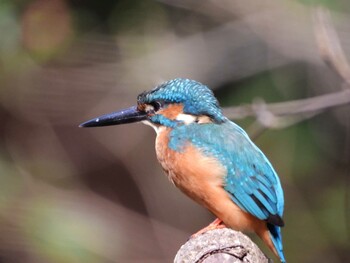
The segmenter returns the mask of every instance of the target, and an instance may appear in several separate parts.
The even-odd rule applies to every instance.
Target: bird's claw
[[[191,238],[194,238],[208,231],[216,229],[221,229],[226,227],[226,226],[221,219],[217,218],[215,220],[206,227],[200,230],[192,235],[191,234]]]

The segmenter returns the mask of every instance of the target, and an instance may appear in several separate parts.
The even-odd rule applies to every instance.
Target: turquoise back
[[[234,123],[226,119],[226,122],[219,124],[200,124],[180,125],[174,128],[170,134],[169,147],[176,151],[183,151],[188,143],[190,143],[202,150],[204,154],[215,158],[225,167],[227,172],[224,176],[224,180],[225,190],[231,194],[232,200],[245,211],[263,220],[269,219],[269,215],[278,215],[282,218],[284,204],[283,191],[278,177],[271,164],[265,156],[248,137],[244,130]]]

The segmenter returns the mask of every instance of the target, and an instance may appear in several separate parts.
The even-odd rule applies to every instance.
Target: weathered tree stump
[[[174,260],[174,263],[223,263],[227,262],[234,263],[244,262],[257,263],[267,263],[272,261],[265,256],[255,243],[248,237],[240,232],[227,228],[217,229],[208,231],[189,240],[179,250]]]

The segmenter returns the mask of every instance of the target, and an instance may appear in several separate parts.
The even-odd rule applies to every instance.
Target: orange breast
[[[190,144],[186,145],[184,151],[178,152],[173,150],[168,147],[170,129],[167,128],[158,134],[156,141],[156,150],[158,159],[169,178],[175,185],[192,198],[198,201],[206,200],[206,191],[202,191],[206,187],[212,186],[223,187],[223,177],[225,174],[225,168],[218,163],[214,158],[206,157],[198,150]]]
[[[169,178],[179,189],[191,198],[208,209],[219,218],[228,226],[237,230],[246,230],[260,232],[261,227],[266,228],[266,224],[262,221],[243,211],[233,202],[229,195],[224,189],[224,177],[226,173],[226,169],[214,158],[206,156],[198,149],[189,143],[181,153],[173,150],[168,147],[170,128],[164,128],[158,135],[156,141],[156,150],[158,159]]]

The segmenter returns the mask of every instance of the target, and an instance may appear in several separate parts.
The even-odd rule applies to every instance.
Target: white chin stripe
[[[162,131],[165,127],[163,126],[156,125],[147,120],[142,121],[143,124],[150,126],[155,130],[157,134]]]
[[[143,122],[142,120],[142,123],[148,126],[150,126],[156,130],[154,131],[157,131],[158,127],[149,121],[148,120],[144,120]]]

